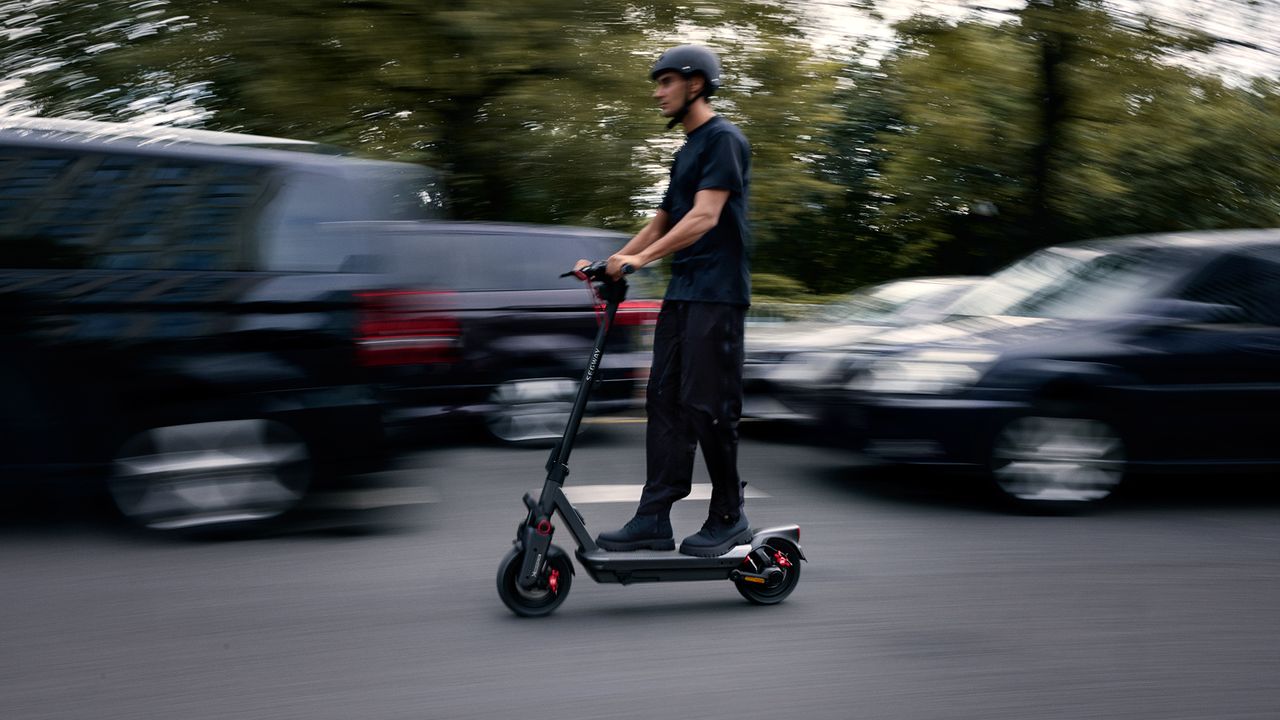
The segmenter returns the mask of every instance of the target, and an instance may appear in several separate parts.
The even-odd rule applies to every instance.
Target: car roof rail
[[[310,141],[237,133],[215,131],[150,124],[143,122],[108,122],[88,120],[50,118],[34,116],[0,117],[0,132],[24,131],[41,135],[73,135],[86,139],[117,140],[134,140],[145,143],[179,142],[206,145],[258,147],[320,151],[328,146]]]

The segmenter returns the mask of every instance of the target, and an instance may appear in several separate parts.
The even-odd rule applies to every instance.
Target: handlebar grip
[[[575,276],[585,280],[593,280],[608,281],[609,279],[606,274],[607,261],[597,261],[578,269],[563,273],[561,277]],[[636,268],[631,264],[627,263],[622,266],[622,270],[623,274],[631,274],[635,272]]]

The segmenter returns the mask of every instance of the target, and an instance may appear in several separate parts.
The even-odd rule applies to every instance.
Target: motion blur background
[[[1280,3],[1270,0],[726,0],[722,2],[391,0],[0,0],[0,480],[0,718],[38,718],[655,717],[940,718],[1270,718],[1278,716],[1280,545],[1275,468],[1280,461],[1280,232],[1212,233],[1280,227]],[[559,269],[620,244],[653,214],[682,138],[653,109],[647,71],[661,49],[690,41],[717,49],[726,71],[713,107],[743,128],[752,145],[753,294],[741,463],[756,526],[796,522],[804,529],[805,580],[782,606],[754,609],[721,584],[594,586],[583,577],[558,613],[532,624],[510,617],[495,595],[492,576],[563,419],[601,308]],[[595,532],[627,520],[644,479],[643,386],[664,268],[635,280],[567,489]],[[695,499],[676,506],[676,533],[693,532],[706,508]],[[188,530],[248,528],[235,542],[186,542]],[[932,471],[958,457],[1001,487]],[[1063,244],[1140,233],[1174,233],[1136,241]]]

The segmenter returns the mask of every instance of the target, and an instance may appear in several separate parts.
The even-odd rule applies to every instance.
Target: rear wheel
[[[514,548],[502,559],[497,574],[497,585],[498,593],[504,604],[514,613],[523,617],[538,617],[550,614],[564,601],[570,590],[573,574],[572,562],[560,548],[553,545],[549,549],[546,560],[536,583],[530,588],[521,587],[518,580],[524,556],[520,549]]]
[[[748,574],[735,581],[736,590],[751,603],[759,605],[770,605],[782,602],[795,588],[799,581],[801,560],[798,548],[791,543],[775,537],[751,553],[743,562],[742,571]],[[765,575],[762,582],[758,575]]]
[[[1021,508],[1048,511],[1068,511],[1093,505],[1109,497],[1119,486],[1124,478],[1126,466],[1125,443],[1113,426],[1101,420],[1076,411],[1048,414],[1034,414],[1013,420],[998,435],[993,446],[991,473],[997,487],[1004,496]]]
[[[287,425],[263,419],[245,419],[151,428],[128,439],[116,454],[108,487],[111,497],[123,515],[146,528],[159,531],[195,531],[249,526],[279,517],[297,506],[309,487],[312,469],[307,444]]]

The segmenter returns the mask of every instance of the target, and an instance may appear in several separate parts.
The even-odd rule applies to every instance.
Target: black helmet
[[[650,74],[651,79],[656,79],[662,72],[675,71],[687,78],[694,74],[702,74],[706,80],[703,96],[712,96],[721,86],[721,72],[720,63],[716,54],[705,47],[693,45],[683,45],[669,49],[654,64]]]

